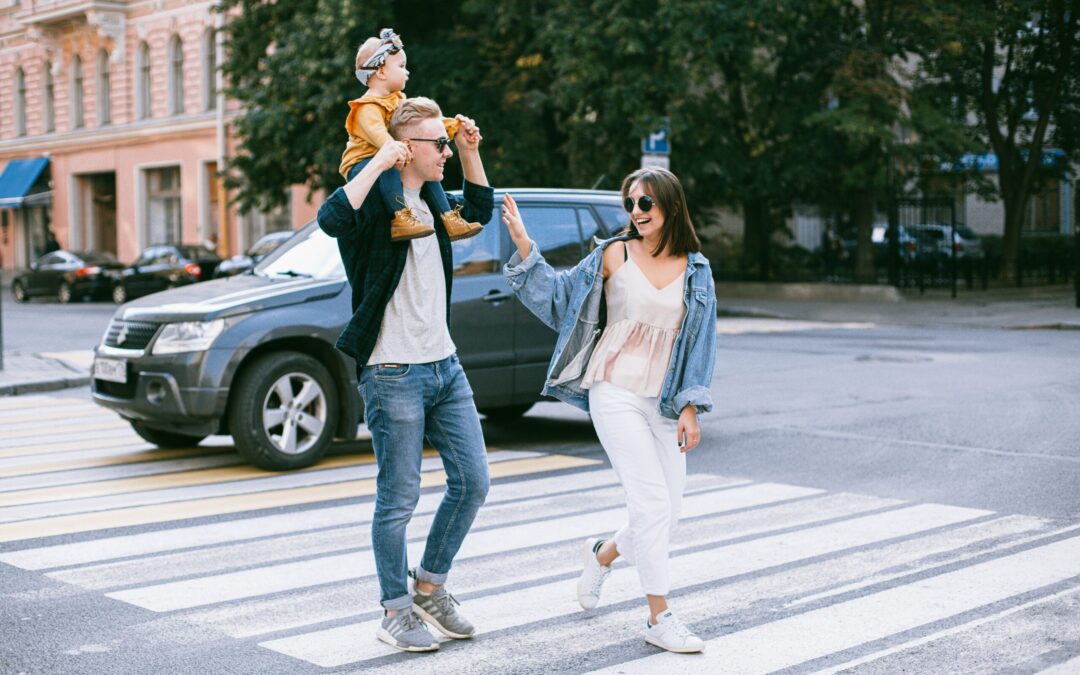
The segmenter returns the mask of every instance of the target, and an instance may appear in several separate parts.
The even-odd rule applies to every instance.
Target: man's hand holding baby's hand
[[[461,124],[456,141],[460,149],[467,150],[476,150],[482,139],[478,126],[474,120],[461,114],[454,116]]]
[[[406,166],[411,160],[411,152],[407,144],[401,141],[393,140],[389,140],[381,147],[372,160],[379,168],[381,172],[393,168],[400,170]]]

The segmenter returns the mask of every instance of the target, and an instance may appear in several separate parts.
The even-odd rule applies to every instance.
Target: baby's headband
[[[358,80],[366,86],[372,74],[384,65],[388,56],[402,50],[403,44],[400,36],[390,28],[385,28],[380,31],[379,37],[382,42],[371,57],[367,59],[361,67],[355,70],[355,74]]]

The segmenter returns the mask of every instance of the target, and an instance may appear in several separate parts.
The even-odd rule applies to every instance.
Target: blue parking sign
[[[650,133],[642,139],[642,150],[643,154],[669,155],[671,151],[670,149],[669,132],[666,124],[658,130]]]

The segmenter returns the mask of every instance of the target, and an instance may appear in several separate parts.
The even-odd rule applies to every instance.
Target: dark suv
[[[334,438],[354,439],[362,414],[353,361],[335,349],[335,341],[351,315],[350,293],[335,242],[312,222],[263,260],[248,274],[173,289],[125,304],[117,310],[94,357],[92,389],[94,401],[121,414],[145,440],[162,447],[193,446],[210,434],[231,434],[242,457],[263,468],[295,469],[318,462]],[[521,416],[538,399],[556,336],[515,300],[500,270],[511,251],[511,242],[496,212],[481,235],[454,243],[454,279],[450,330],[473,388],[478,409],[491,419]],[[627,222],[616,192],[512,189],[526,223],[548,261],[557,266],[575,265],[595,244],[595,237],[608,237]]]

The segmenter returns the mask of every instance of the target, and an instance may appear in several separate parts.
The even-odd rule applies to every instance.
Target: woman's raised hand
[[[529,238],[515,201],[510,194],[505,194],[501,210],[501,217],[503,222],[506,226],[509,234],[512,240],[517,247],[521,258],[523,259],[527,257],[529,253],[531,245]]]

